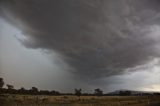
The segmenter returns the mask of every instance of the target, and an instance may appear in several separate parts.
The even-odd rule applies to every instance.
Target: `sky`
[[[105,92],[121,89],[141,90],[150,91],[160,91],[160,36],[160,6],[159,8],[160,1],[156,0],[119,0],[117,1],[109,0],[43,0],[1,0],[0,3],[0,77],[3,77],[6,83],[12,84],[17,88],[24,87],[30,89],[33,85],[40,89],[57,90],[64,92],[72,92],[74,88],[82,88],[86,92],[92,92],[93,89],[100,88]]]

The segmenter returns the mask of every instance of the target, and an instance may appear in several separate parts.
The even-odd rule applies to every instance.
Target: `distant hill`
[[[136,91],[132,90],[120,89],[122,90],[118,90],[111,92],[110,92],[106,95],[114,95],[112,96],[117,95],[156,95],[154,94],[159,95],[160,95],[160,92],[144,91]]]

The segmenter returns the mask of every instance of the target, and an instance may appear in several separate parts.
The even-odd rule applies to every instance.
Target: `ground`
[[[39,96],[35,95],[1,95],[0,98],[0,106],[160,106],[160,96],[99,96],[101,97],[95,96],[83,96],[79,97],[75,96],[47,96],[43,95]]]

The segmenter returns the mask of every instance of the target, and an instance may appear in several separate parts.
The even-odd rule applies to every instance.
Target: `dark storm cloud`
[[[154,24],[160,23],[160,17],[159,13],[160,9],[159,4],[160,4],[159,0],[3,0],[1,7],[7,18],[12,22],[17,23],[17,26],[24,26],[20,28],[24,31],[25,35],[28,39],[21,42],[27,47],[30,48],[42,48],[51,50],[55,50],[66,57],[65,61],[71,65],[75,70],[75,74],[81,76],[92,78],[98,78],[106,76],[115,75],[124,73],[126,69],[134,67],[138,65],[144,64],[154,57],[158,57],[159,55],[154,49],[155,43],[151,37],[146,36],[145,28]]]

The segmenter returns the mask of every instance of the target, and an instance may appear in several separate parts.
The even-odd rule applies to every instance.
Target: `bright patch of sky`
[[[56,61],[60,61],[60,63],[64,64],[61,60],[57,58],[57,55],[52,52],[52,60],[48,58],[50,58],[49,54],[47,54],[47,51],[38,49],[29,49],[23,46],[18,40],[19,39],[23,39],[25,38],[21,32],[21,31],[9,24],[4,20],[0,18],[0,77],[3,77],[6,84],[11,84],[18,88],[22,87],[22,86],[26,88],[30,88],[33,86],[35,86],[41,89],[59,89],[65,87],[67,83],[71,82],[73,83],[70,78],[72,76],[68,73],[66,72],[61,69],[66,67],[61,67],[57,65]],[[66,83],[63,83],[65,79]]]

